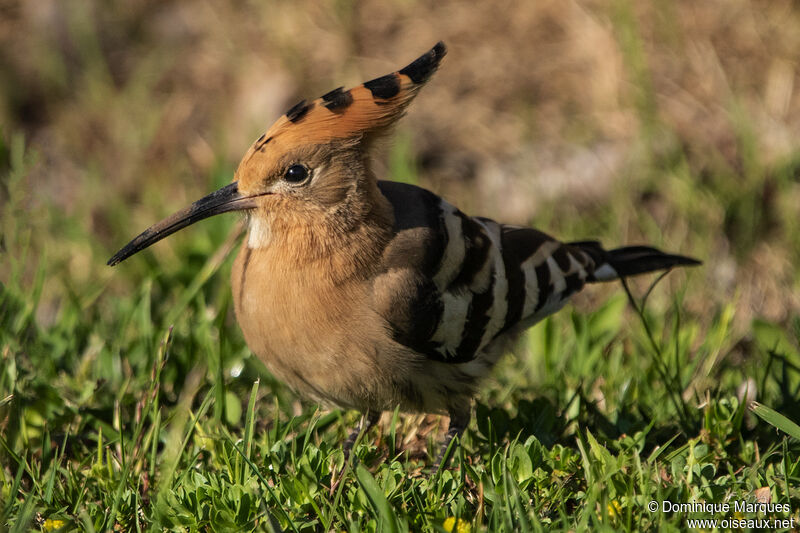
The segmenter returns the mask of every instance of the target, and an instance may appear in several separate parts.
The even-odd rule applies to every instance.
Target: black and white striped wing
[[[590,256],[579,248],[564,244],[536,230],[502,225],[490,219],[470,217],[432,193],[418,187],[388,182],[379,182],[381,190],[395,208],[395,236],[384,253],[384,272],[376,278],[373,289],[375,307],[384,318],[394,340],[432,359],[456,363],[471,361],[495,338],[520,323],[530,325],[560,308],[572,294],[581,289],[595,264]]]
[[[571,296],[582,289],[586,282],[591,280],[600,258],[575,245],[563,243],[535,229],[510,226],[503,226],[503,255],[510,286],[506,330],[520,323],[529,326],[562,308]]]

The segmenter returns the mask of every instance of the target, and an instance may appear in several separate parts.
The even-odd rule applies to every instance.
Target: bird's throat
[[[251,217],[249,221],[249,228],[246,246],[251,249],[259,249],[268,247],[271,241],[271,230],[268,221],[261,217]]]

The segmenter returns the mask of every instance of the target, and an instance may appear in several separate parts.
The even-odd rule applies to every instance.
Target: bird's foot
[[[359,423],[351,432],[343,445],[344,461],[341,470],[334,470],[331,480],[330,494],[333,495],[341,481],[344,473],[348,466],[355,445],[362,433],[366,433],[380,418],[380,412],[372,411],[368,411],[362,415]],[[358,460],[354,456],[353,461]]]
[[[442,469],[447,467],[452,455],[451,450],[451,445],[457,435],[460,438],[467,426],[470,418],[460,413],[458,414],[451,412],[448,430],[432,468],[433,476],[437,477]]]

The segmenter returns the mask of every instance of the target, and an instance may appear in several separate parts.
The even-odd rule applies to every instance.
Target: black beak
[[[150,227],[132,240],[109,259],[107,265],[114,266],[127,258],[187,226],[211,216],[230,211],[251,209],[256,207],[255,197],[242,197],[238,190],[238,183],[234,182],[193,203],[188,207],[170,216]]]

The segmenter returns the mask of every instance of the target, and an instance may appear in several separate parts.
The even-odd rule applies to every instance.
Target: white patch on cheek
[[[262,217],[255,216],[251,216],[249,224],[248,247],[252,249],[268,247],[271,239],[271,233],[269,225]]]

